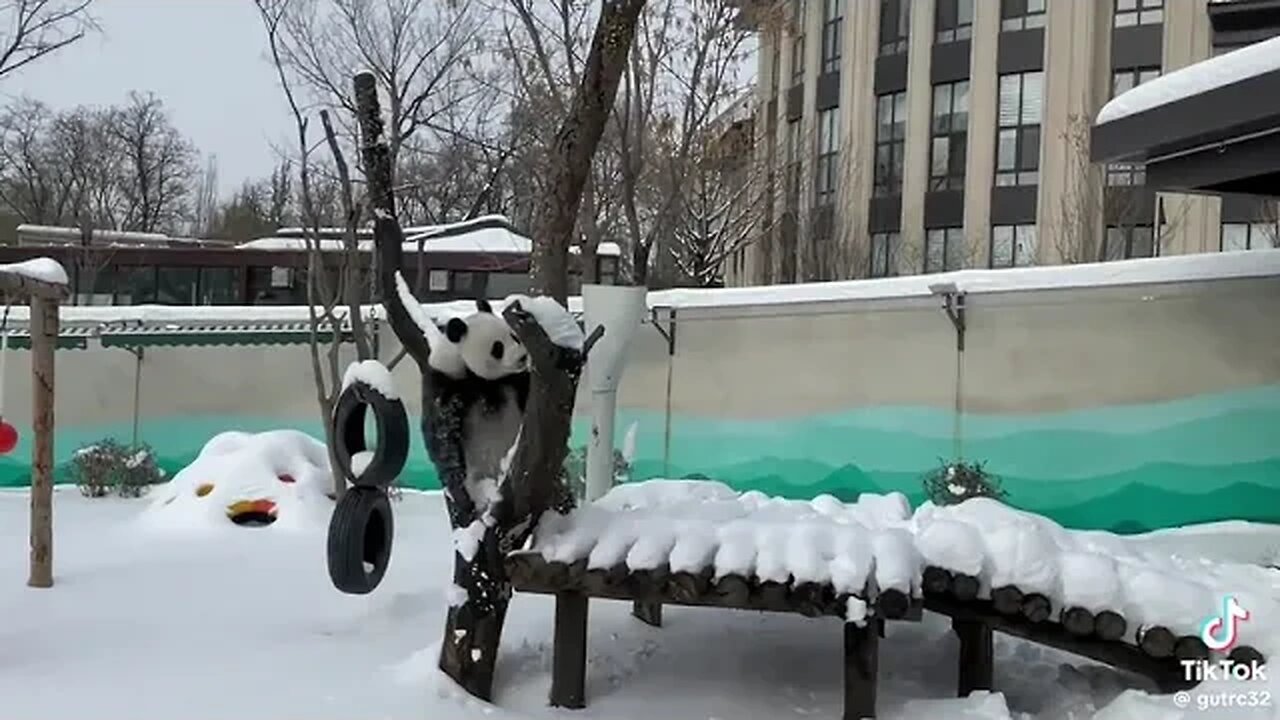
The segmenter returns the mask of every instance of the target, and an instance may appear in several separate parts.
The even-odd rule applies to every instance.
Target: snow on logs
[[[1198,635],[1200,621],[1220,602],[1218,585],[1231,586],[1198,569],[1179,566],[1179,559],[1145,554],[1136,543],[1108,533],[1068,531],[1046,519],[982,497],[944,508],[927,503],[914,513],[902,494],[864,495],[848,504],[826,495],[807,501],[772,498],[757,492],[739,494],[721,483],[705,481],[650,481],[619,486],[594,503],[563,516],[550,512],[539,525],[531,550],[512,553],[507,563],[517,589],[535,592],[581,591],[592,597],[791,612],[814,616],[835,616],[861,624],[867,615],[889,620],[917,617],[920,605],[1017,633],[1038,633],[1058,644],[1138,653],[1154,661],[1210,658],[1210,651]],[[1231,658],[1261,658],[1276,648],[1243,644]],[[1256,622],[1240,629],[1245,643],[1272,637]],[[1252,608],[1266,601],[1251,597]]]

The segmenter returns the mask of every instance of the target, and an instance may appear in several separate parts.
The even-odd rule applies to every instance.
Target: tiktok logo
[[[1201,626],[1200,637],[1209,649],[1215,651],[1225,651],[1233,647],[1238,642],[1238,629],[1239,623],[1249,620],[1250,614],[1233,596],[1228,595],[1223,598],[1222,611],[1220,615],[1207,618]]]

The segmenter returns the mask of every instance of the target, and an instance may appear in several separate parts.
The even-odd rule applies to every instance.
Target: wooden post
[[[991,690],[993,686],[994,662],[994,649],[993,632],[991,626],[979,620],[965,620],[953,619],[952,627],[960,641],[958,668],[957,697],[965,697],[975,690]]]
[[[33,446],[31,468],[30,564],[28,586],[40,588],[48,588],[53,586],[52,556],[52,519],[54,412],[54,353],[59,330],[59,303],[57,298],[37,295],[31,298],[31,338],[33,390]]]
[[[662,627],[662,605],[660,602],[637,600],[633,602],[632,616],[653,627]]]
[[[585,681],[587,646],[588,596],[579,592],[568,591],[557,593],[554,626],[552,684],[549,701],[552,706],[576,709],[585,708]]]
[[[844,623],[844,688],[845,694],[843,720],[862,720],[876,717],[877,676],[878,672],[878,646],[882,619],[871,618],[861,627],[851,622]]]

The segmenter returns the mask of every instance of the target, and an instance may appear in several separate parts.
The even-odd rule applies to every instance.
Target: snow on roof
[[[47,283],[65,285],[69,282],[68,274],[59,262],[47,257],[39,257],[15,263],[0,264],[0,271]]]
[[[1111,122],[1176,101],[1280,69],[1280,36],[1264,41],[1255,43],[1225,54],[1192,64],[1137,86],[1107,102],[1097,115],[1096,124]]]
[[[531,252],[532,242],[527,238],[502,228],[488,227],[473,230],[460,234],[437,237],[438,233],[423,234],[407,236],[403,247],[405,253],[416,253],[418,249],[418,239],[422,238],[424,251],[434,253],[514,254],[526,255]],[[236,248],[256,250],[299,251],[308,249],[308,241],[301,238],[270,237],[253,240],[240,244]],[[616,257],[621,253],[617,243],[603,242],[597,248],[597,256]],[[335,239],[321,239],[318,246],[325,252],[343,250],[343,241]],[[360,251],[372,251],[375,243],[371,240],[359,240],[357,245]],[[577,255],[581,250],[575,245],[570,251]]]
[[[878,279],[715,289],[677,289],[648,293],[649,307],[696,308],[769,305],[928,297],[933,294],[929,286],[953,284],[958,291],[974,294],[987,294],[1018,291],[1053,290],[1173,283],[1241,278],[1280,276],[1280,249],[1193,254],[1097,263],[989,270],[964,270],[942,273]]]

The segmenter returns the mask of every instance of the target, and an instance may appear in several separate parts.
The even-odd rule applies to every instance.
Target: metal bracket
[[[658,321],[658,308],[656,307],[651,309],[651,324],[657,331],[667,342],[669,355],[674,355],[675,347],[675,340],[676,328],[674,323],[676,311],[670,308],[670,316],[671,326],[669,330],[662,327]]]
[[[966,292],[957,289],[953,283],[939,283],[930,286],[930,291],[934,294],[942,297],[942,308],[954,326],[957,336],[957,350],[962,353],[965,348],[966,320]]]

